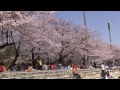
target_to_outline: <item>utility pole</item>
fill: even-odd
[[[111,38],[111,31],[110,33],[111,29],[111,22],[109,20],[108,24],[108,28],[109,34],[110,45],[112,43]]]
[[[85,32],[86,38],[86,45],[88,41],[88,36],[87,38],[88,34],[87,36],[88,32],[87,34],[87,28],[86,19],[86,15],[85,11],[83,11],[84,21]],[[86,50],[87,54],[85,55],[85,59],[87,63],[89,69],[90,64],[90,61],[88,59],[88,50]]]
[[[110,33],[111,29],[111,23],[112,22],[108,21],[108,26],[109,36],[110,44],[110,48],[112,51],[112,45],[111,47],[112,43],[111,36],[111,31]],[[115,60],[112,60],[112,63],[114,67]]]
[[[86,18],[85,11],[83,11],[84,19],[84,25],[86,28]]]

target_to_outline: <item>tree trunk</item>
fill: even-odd
[[[6,32],[6,44],[8,44],[8,37],[9,39],[8,34],[8,29]]]
[[[19,42],[17,49],[14,43],[15,53],[15,58],[9,67],[10,70],[11,68],[15,63],[17,60],[17,59],[19,56],[20,44],[22,42]]]
[[[18,51],[16,51],[15,58],[9,67],[10,70],[11,68],[15,63],[16,62],[18,57],[19,57],[19,55]]]
[[[58,64],[63,64],[63,60],[64,59],[60,58],[59,57]]]
[[[34,53],[32,51],[32,59],[33,69],[35,69],[35,64]]]
[[[67,61],[67,66],[70,65],[72,65],[72,60],[71,59]]]
[[[90,67],[90,61],[88,55],[87,57],[87,64],[88,68],[87,66],[88,70]]]
[[[34,53],[34,49],[36,48],[32,48],[31,52],[32,58],[33,69],[35,69],[35,60],[34,55],[35,57]]]
[[[83,60],[83,65],[86,66],[86,59],[84,55]]]

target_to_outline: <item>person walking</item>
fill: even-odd
[[[101,65],[101,77],[104,78],[105,78],[105,66],[103,62]]]

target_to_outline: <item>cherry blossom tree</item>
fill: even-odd
[[[34,62],[35,56],[39,56],[39,54],[47,54],[47,52],[45,50],[46,47],[49,46],[50,42],[51,44],[49,37],[47,37],[51,35],[48,33],[52,32],[50,31],[48,26],[50,26],[49,23],[55,20],[54,16],[50,15],[52,14],[44,13],[45,14],[41,13],[43,14],[38,13],[40,14],[32,14],[34,15],[29,14],[30,16],[29,18],[27,17],[29,19],[31,19],[29,23],[25,23],[21,25],[18,25],[20,26],[16,28],[18,28],[18,32],[22,34],[23,35],[22,38],[23,38],[21,43],[23,43],[21,44],[25,46],[21,49],[24,49],[29,52],[31,52],[32,60],[34,64]]]
[[[89,56],[88,60],[93,59],[92,57],[97,57],[95,61],[109,60],[118,57],[120,49],[119,47],[116,48],[113,44],[112,49],[111,49],[109,44],[108,44],[101,39],[100,36],[99,32],[97,32],[87,29],[87,31],[86,32],[85,28],[79,25],[75,25],[75,24],[63,19],[61,19],[52,14],[54,12],[44,11],[1,11],[0,14],[0,29],[1,33],[0,40],[1,44],[0,49],[10,45],[13,45],[16,53],[15,54],[15,58],[12,63],[11,66],[16,62],[18,57],[21,56],[18,54],[24,54],[28,55],[28,58],[31,58],[33,62],[33,66],[35,69],[35,60],[39,57],[41,57],[44,61],[45,62],[52,63],[56,63],[56,64],[60,63],[64,65],[66,65],[74,63],[78,63],[89,64],[85,60],[85,55]]]

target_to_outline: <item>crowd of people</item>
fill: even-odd
[[[19,64],[18,62],[18,64],[14,64],[11,68],[10,71],[14,72],[19,71],[33,72],[35,70],[72,70],[72,75],[77,78],[80,79],[81,77],[78,72],[78,68],[81,68],[76,64],[65,66],[61,65],[63,64],[54,65],[56,64],[51,64],[47,65],[46,63],[41,63],[40,61],[39,65],[40,66],[36,65],[37,66],[34,70],[31,60],[28,64],[23,63]],[[8,72],[8,71],[3,63],[0,63],[0,72]]]
[[[78,74],[78,69],[82,69],[80,68],[82,67],[76,64],[69,65],[67,66],[63,66],[62,64],[58,64],[58,65],[51,63],[53,64],[42,63],[44,62],[39,61],[39,63],[35,65],[34,69],[33,66],[32,61],[28,61],[30,62],[26,64],[25,63],[21,63],[20,65],[20,63],[16,64],[13,65],[10,70],[7,70],[7,69],[3,63],[0,63],[0,72],[4,72],[13,71],[13,72],[20,71],[33,72],[35,70],[72,70],[72,75],[76,77],[77,78],[81,79],[81,77],[79,73]],[[113,68],[105,63],[102,63],[100,69],[101,67],[101,78],[104,79],[115,79],[115,77],[110,73],[113,72]],[[95,65],[94,64],[95,67],[94,68],[97,66]]]
[[[13,71],[13,72],[20,71],[28,71],[29,72],[35,70],[66,70],[71,69],[72,70],[74,66],[74,64],[70,65],[66,65],[58,64],[51,63],[51,64],[43,62],[41,59],[40,59],[36,60],[36,61],[34,65],[33,64],[32,60],[28,60],[25,64],[24,62],[20,63],[13,64],[10,69],[7,69],[3,63],[0,64],[1,68],[4,67],[5,69],[6,70],[1,69],[0,72],[4,72]],[[80,69],[85,69],[88,67],[85,65],[77,65],[77,68]],[[94,66],[96,67],[95,63]]]
[[[20,71],[28,71],[29,72],[35,70],[66,70],[71,69],[72,71],[72,67],[73,65],[64,66],[61,64],[52,64],[54,63],[50,64],[49,64],[41,62],[41,61],[35,64],[34,69],[33,66],[31,59],[28,63],[23,63],[13,64],[11,68],[7,70],[7,69],[3,63],[0,63],[0,72],[4,72],[13,71],[13,72]]]
[[[104,79],[115,79],[115,78],[111,73],[113,70],[113,68],[105,63],[102,63],[101,66],[101,78]]]

